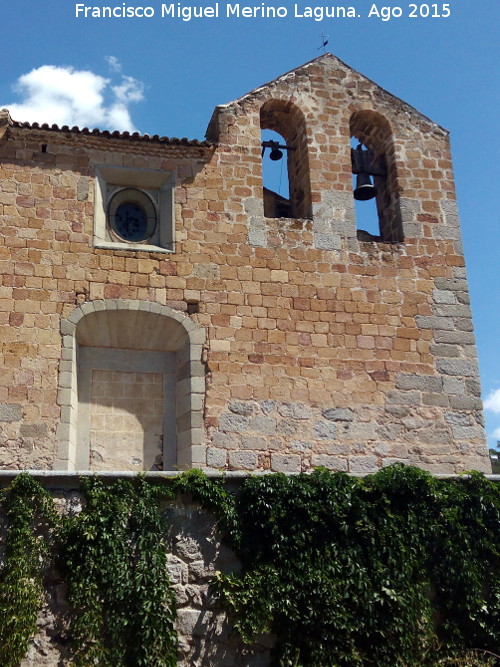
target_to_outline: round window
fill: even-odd
[[[142,190],[134,188],[125,188],[115,192],[110,199],[108,211],[109,228],[120,239],[130,243],[139,243],[149,240],[154,234],[157,223],[157,213],[155,204],[149,195]]]

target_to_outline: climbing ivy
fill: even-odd
[[[43,569],[52,545],[57,553],[57,563],[64,573],[68,587],[68,600],[72,606],[68,634],[74,649],[74,664],[80,667],[99,665],[103,667],[174,667],[177,663],[177,639],[173,625],[175,617],[174,595],[168,579],[165,531],[159,508],[160,498],[172,498],[175,492],[146,483],[142,478],[132,482],[121,480],[107,486],[96,478],[81,481],[85,502],[81,512],[62,518],[57,515],[52,497],[35,479],[23,474],[16,478],[8,491],[5,503],[8,517],[6,557],[0,576],[0,664],[4,667],[16,667],[26,653],[30,640],[36,633],[38,612],[43,601]]]
[[[68,600],[74,611],[71,618],[70,631],[76,649],[75,664],[79,666],[96,665],[103,667],[174,667],[177,663],[174,595],[169,582],[167,567],[167,549],[164,537],[165,532],[158,506],[160,494],[164,496],[169,492],[139,479],[136,484],[120,479],[108,487],[96,478],[81,480],[86,502],[81,512],[66,519],[59,534],[61,562],[68,584]]]
[[[48,563],[50,545],[67,583],[71,612],[68,635],[74,646],[74,665],[113,667],[172,667],[177,664],[173,596],[166,569],[167,549],[159,502],[173,499],[176,493],[189,494],[216,516],[220,529],[243,563],[240,573],[216,576],[215,584],[242,639],[250,644],[259,633],[272,633],[276,639],[272,665],[283,667],[385,666],[390,667],[496,665],[500,622],[500,486],[475,473],[462,479],[438,480],[417,468],[395,465],[361,480],[320,469],[308,474],[288,477],[280,474],[249,478],[231,491],[225,480],[209,478],[199,471],[190,471],[158,487],[142,479],[105,483],[97,478],[82,481],[83,509],[59,519],[50,496],[33,478],[20,474],[7,493],[5,503],[8,520],[5,562],[0,575],[0,665],[18,666],[36,629],[36,617],[43,598],[43,567]]]
[[[182,494],[191,494],[200,504],[204,508],[217,517],[219,529],[227,536],[234,546],[239,544],[241,537],[241,520],[238,514],[234,493],[229,492],[224,477],[210,478],[199,469],[193,469],[185,472],[176,479],[172,480],[172,486],[175,491]]]
[[[227,535],[242,562],[242,573],[217,576],[217,586],[244,641],[251,642],[258,633],[272,632],[277,639],[273,664],[278,666],[323,667],[342,665],[377,665],[404,666],[437,665],[441,659],[479,646],[486,651],[497,652],[500,612],[500,487],[477,473],[461,480],[438,480],[417,468],[395,465],[361,480],[319,469],[311,474],[288,477],[279,474],[247,479],[234,498],[234,511],[228,498],[222,500],[220,486],[209,492],[210,481],[195,485],[197,499],[219,515],[222,525],[227,525],[227,506],[233,527]]]
[[[36,633],[38,612],[43,600],[44,591],[43,582],[43,566],[48,554],[54,527],[58,525],[58,520],[51,495],[35,480],[28,475],[23,474],[18,476],[4,495],[4,502],[8,522],[6,532],[6,547],[3,567],[0,573],[0,664],[4,667],[16,667],[24,656],[28,648],[30,638]]]

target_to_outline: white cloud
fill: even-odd
[[[127,131],[136,131],[129,110],[129,105],[144,98],[142,83],[134,78],[122,75],[120,83],[115,85],[108,79],[89,71],[81,71],[68,67],[45,65],[19,77],[14,90],[22,100],[20,103],[0,104],[0,108],[7,107],[14,120],[63,125]],[[122,69],[119,61],[110,55],[107,60],[111,67],[118,72]],[[112,98],[108,102],[105,97]]]
[[[500,428],[496,428],[491,435],[491,437],[497,439],[495,440],[500,440]]]
[[[483,403],[484,409],[500,415],[500,389],[496,389],[489,394],[486,398]]]
[[[106,56],[106,60],[111,69],[116,72],[121,72],[122,69],[120,61],[114,56]]]
[[[143,88],[142,84],[132,77],[123,75],[121,84],[112,87],[112,91],[116,98],[121,104],[125,105],[129,103],[139,101],[143,99]]]

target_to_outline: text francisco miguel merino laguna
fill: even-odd
[[[150,18],[159,17],[167,19],[180,19],[184,21],[189,21],[194,18],[285,18],[289,16],[300,18],[308,18],[318,21],[328,18],[359,18],[358,14],[354,7],[342,6],[302,6],[295,3],[291,9],[283,6],[273,6],[267,5],[263,2],[257,5],[244,5],[237,3],[222,3],[216,2],[211,5],[201,6],[182,5],[180,2],[168,4],[163,4],[157,9],[151,6],[143,6],[127,5],[124,1],[121,5],[107,6],[92,6],[79,3],[75,4],[75,18]]]

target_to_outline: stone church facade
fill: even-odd
[[[300,472],[318,466],[354,473],[372,472],[397,460],[439,473],[490,469],[485,440],[477,361],[447,131],[328,53],[215,110],[204,141],[23,123],[12,120],[5,109],[0,116],[0,268],[1,383],[0,390],[0,469],[111,470],[170,470],[194,467],[228,470]],[[372,235],[357,228],[353,194],[353,138],[368,150],[377,194],[373,209],[381,232]],[[262,130],[279,132],[288,169],[289,195],[285,198],[262,188]]]

